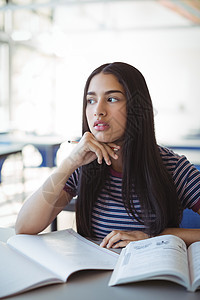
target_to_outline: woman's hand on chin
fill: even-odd
[[[90,163],[96,159],[99,164],[102,164],[103,159],[104,159],[107,165],[111,165],[111,162],[110,157],[114,159],[118,159],[118,155],[115,152],[120,149],[120,146],[119,146],[114,143],[102,143],[97,140],[93,134],[89,132],[85,132],[83,136],[70,155],[70,158],[77,168],[83,165],[86,165]]]

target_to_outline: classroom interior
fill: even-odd
[[[28,195],[36,189],[71,150],[73,146],[67,143],[68,140],[78,139],[81,135],[82,101],[84,85],[89,74],[98,66],[106,62],[122,61],[133,65],[143,73],[150,91],[154,109],[156,138],[159,144],[172,147],[176,152],[184,154],[199,168],[200,164],[200,45],[200,0],[63,0],[0,0],[0,161],[0,227],[13,227],[19,210]],[[62,211],[58,219],[58,228],[75,227],[74,211]]]

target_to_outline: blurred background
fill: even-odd
[[[150,91],[154,107],[156,134],[158,143],[172,148],[185,155],[198,166],[200,165],[200,7],[200,0],[62,0],[0,0],[0,159],[0,226],[13,226],[18,211],[26,196],[52,171],[61,156],[70,150],[70,145],[65,145],[64,141],[81,136],[82,95],[85,82],[92,70],[101,64],[109,62],[122,61],[133,65],[143,73]]]

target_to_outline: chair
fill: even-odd
[[[200,171],[200,165],[197,165],[196,163],[195,167]]]
[[[182,228],[200,228],[200,216],[197,212],[196,214],[192,209],[185,209],[183,212],[183,216],[180,226]]]
[[[196,214],[192,209],[185,209],[183,212],[183,217],[181,222],[180,227],[185,228],[200,228],[200,216],[197,212]],[[195,166],[200,172],[200,165],[195,165]]]
[[[63,210],[64,211],[76,212],[75,211],[76,201],[76,197],[75,197],[69,202],[71,203],[67,204]],[[51,231],[57,231],[57,217],[56,217],[51,224]]]
[[[3,164],[6,158],[0,158],[0,185],[2,181],[2,180],[1,169],[2,171]]]
[[[20,155],[21,157],[22,163],[24,168],[23,160],[22,149],[21,145],[15,143],[5,142],[0,141],[0,185],[2,181],[2,176],[1,172],[2,172],[3,165],[7,158],[12,155]],[[24,175],[22,171],[22,183],[24,183]]]

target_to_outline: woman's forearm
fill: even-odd
[[[35,234],[45,229],[62,209],[72,197],[67,193],[63,191],[63,188],[70,175],[79,167],[91,163],[96,158],[101,165],[103,158],[109,166],[110,164],[110,158],[117,159],[119,158],[111,147],[116,147],[119,149],[118,145],[111,143],[109,145],[100,143],[95,138],[90,132],[86,132],[71,153],[53,173],[49,177],[45,182],[35,193],[30,196],[24,204],[18,216],[16,223],[16,233],[22,233]]]
[[[180,237],[186,244],[188,246],[194,242],[199,241],[200,241],[200,229],[194,229],[176,228],[166,228],[160,235],[172,234],[173,235]]]
[[[70,195],[62,190],[66,182],[75,169],[74,165],[72,164],[70,159],[65,159],[62,163],[47,179],[41,187],[30,196],[27,199],[19,212],[15,227],[16,233],[36,234],[42,231],[48,226],[67,203],[71,199]]]

